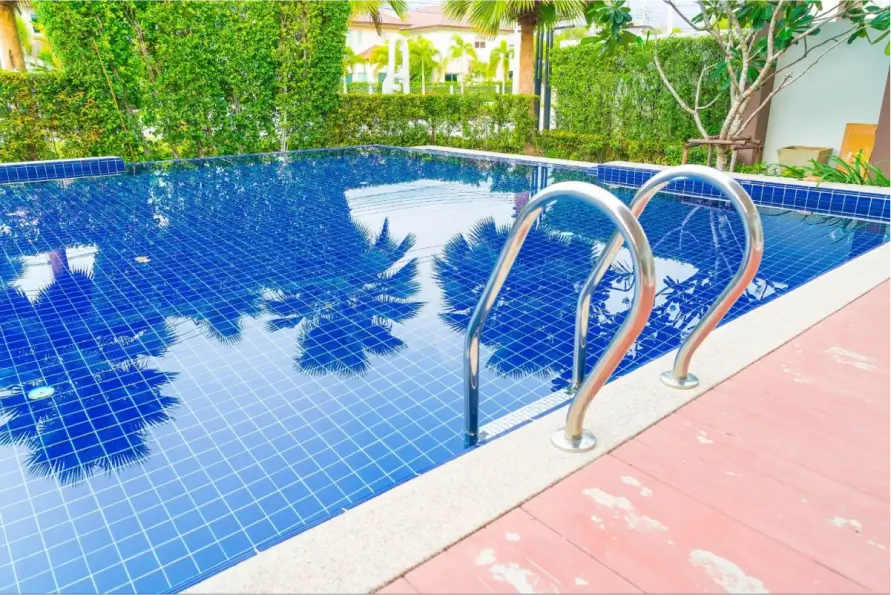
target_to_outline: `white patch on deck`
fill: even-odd
[[[530,577],[535,577],[534,573],[530,570],[521,567],[517,564],[512,562],[507,564],[499,563],[491,548],[484,548],[476,558],[475,563],[479,566],[489,566],[489,572],[493,579],[499,582],[504,582],[510,585],[518,593],[536,593],[535,589],[529,581]],[[513,533],[508,533],[507,536],[515,535],[517,541],[519,536]],[[508,537],[511,542],[515,540]]]
[[[712,444],[715,442],[714,441],[708,438],[708,434],[704,431],[699,431],[699,435],[696,438],[699,443],[704,444]]]
[[[862,526],[860,522],[856,520],[852,519],[846,519],[842,517],[837,516],[829,520],[830,524],[836,527],[843,528],[849,526],[853,528],[857,534],[862,533]]]
[[[533,575],[532,571],[521,567],[515,563],[510,563],[506,565],[502,564],[495,564],[490,567],[489,571],[494,580],[501,582],[505,582],[512,586],[517,593],[535,593],[536,591],[529,581],[529,577]]]
[[[640,488],[640,495],[647,497],[651,497],[653,493],[652,489],[645,486],[638,480],[632,476],[621,476],[620,479],[624,484],[629,485]]]
[[[792,374],[792,380],[797,383],[810,384],[811,380],[807,377],[793,370],[782,364],[781,363],[781,368],[785,374]]]
[[[516,542],[520,541],[520,535],[516,533],[509,532],[505,534],[505,538],[507,541]]]
[[[580,577],[576,577],[575,580],[575,584],[579,586],[585,586],[589,584],[584,578]]]
[[[691,550],[689,556],[690,563],[695,567],[703,569],[715,583],[724,588],[728,593],[768,593],[761,580],[749,576],[736,564],[711,552],[703,550]]]
[[[614,496],[597,488],[583,490],[583,494],[589,497],[602,507],[610,509],[613,517],[624,521],[629,529],[645,533],[655,531],[668,531],[667,527],[657,520],[637,512],[632,504],[627,498]]]
[[[867,544],[878,548],[883,551],[888,551],[888,548],[872,539],[871,539],[867,541]]]
[[[845,365],[850,365],[858,369],[868,371],[873,371],[877,368],[875,358],[863,355],[837,347],[832,347],[825,352],[837,363]]]
[[[605,529],[605,525],[603,520],[602,517],[596,515],[592,515],[591,520],[598,525],[601,529]]]
[[[491,548],[487,548],[482,550],[475,560],[476,565],[481,566],[493,564],[497,562],[497,560],[495,557],[494,552]]]

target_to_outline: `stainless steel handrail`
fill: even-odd
[[[760,265],[763,251],[763,230],[759,213],[751,198],[741,186],[730,176],[708,167],[697,165],[683,165],[659,172],[638,190],[630,205],[630,209],[635,217],[639,217],[653,196],[671,182],[681,179],[688,179],[711,184],[730,200],[743,222],[745,233],[745,249],[742,261],[734,277],[696,326],[678,351],[672,370],[664,372],[660,377],[663,383],[674,388],[688,389],[696,387],[699,383],[698,377],[689,372],[690,361],[697,348],[720,321],[752,281]],[[576,343],[574,357],[573,386],[580,386],[584,378],[587,343],[589,307],[593,292],[623,244],[623,238],[614,233],[583,287],[579,298],[576,321]]]
[[[594,435],[582,429],[585,410],[642,330],[651,311],[655,294],[655,276],[652,252],[648,241],[638,221],[629,208],[606,189],[583,182],[561,182],[540,191],[519,213],[499,256],[469,323],[465,339],[464,354],[465,444],[470,447],[479,440],[479,353],[482,326],[491,310],[527,235],[540,214],[552,204],[564,198],[580,201],[596,207],[610,219],[629,246],[635,261],[635,297],[630,313],[595,368],[594,372],[578,391],[570,407],[565,430],[561,430],[553,440],[556,445],[567,450],[580,451],[593,449],[595,442]]]

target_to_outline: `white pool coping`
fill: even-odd
[[[674,351],[606,385],[589,409],[585,425],[598,436],[598,448],[586,454],[568,454],[551,447],[550,435],[564,424],[565,406],[370,500],[346,512],[216,574],[185,591],[195,593],[350,593],[376,590],[609,451],[774,350],[885,281],[891,269],[891,245],[885,244],[716,329],[698,350],[691,369],[702,380],[698,388],[682,392],[662,386],[658,375],[671,367]]]

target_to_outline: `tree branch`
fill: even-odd
[[[682,98],[666,76],[658,56],[658,44],[654,49],[654,62],[657,70],[663,82],[682,109],[691,114],[698,129],[704,139],[710,137],[701,120],[698,110],[690,107]],[[697,94],[697,102],[698,100],[698,92]],[[700,81],[702,76],[701,74]]]

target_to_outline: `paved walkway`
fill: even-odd
[[[646,431],[384,588],[386,593],[559,592],[868,592],[889,592],[889,381],[889,286],[887,282]]]

